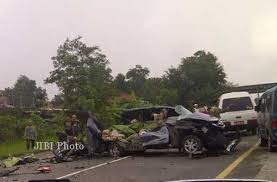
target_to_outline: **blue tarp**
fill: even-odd
[[[152,145],[160,145],[169,143],[169,132],[166,126],[163,126],[158,129],[154,131],[146,132],[144,132],[140,134],[140,138],[143,142],[143,145],[144,147]]]

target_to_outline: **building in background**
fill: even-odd
[[[0,108],[14,108],[14,106],[10,105],[10,103],[8,97],[7,97],[3,95],[3,91],[0,90]]]

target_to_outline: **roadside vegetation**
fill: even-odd
[[[71,111],[91,111],[95,113],[99,120],[103,123],[104,127],[108,127],[116,123],[120,123],[119,118],[122,109],[155,105],[167,105],[174,106],[180,104],[190,109],[193,103],[200,103],[204,105],[214,105],[219,95],[226,90],[230,89],[234,85],[226,80],[226,74],[223,67],[218,60],[216,56],[209,52],[202,50],[195,52],[192,56],[181,58],[179,65],[170,67],[161,77],[150,77],[150,70],[146,67],[140,65],[136,65],[125,73],[120,73],[113,77],[107,56],[96,46],[89,46],[83,42],[81,36],[72,40],[68,39],[58,47],[56,56],[52,57],[54,68],[45,80],[45,84],[56,84],[60,90],[60,94],[56,95],[50,102],[53,107],[58,108],[65,108]],[[28,78],[27,76],[21,75],[13,86],[5,89],[0,94],[8,98],[9,104],[16,107],[9,110],[1,110],[0,115],[0,157],[4,157],[10,154],[14,155],[26,153],[23,137],[23,133],[28,120],[32,120],[37,128],[39,140],[55,140],[55,132],[63,129],[63,122],[67,114],[63,112],[53,114],[50,122],[46,121],[34,112],[43,107],[47,107],[48,102],[46,90],[37,86],[35,81]],[[27,110],[35,111],[28,114],[23,112]]]
[[[46,123],[41,117],[36,114],[31,113],[27,114],[21,111],[15,111],[11,112],[6,110],[4,113],[2,110],[0,117],[0,158],[4,158],[10,155],[14,156],[23,154],[27,153],[31,153],[38,152],[33,150],[27,151],[25,142],[24,137],[24,130],[30,120],[36,127],[39,134],[37,139],[40,141],[56,141],[55,133],[60,127],[57,126],[61,124],[55,122],[55,120],[50,123]]]

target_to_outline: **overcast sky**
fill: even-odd
[[[198,50],[205,50],[214,53],[224,67],[230,81],[241,85],[258,83],[277,82],[277,0],[260,1],[262,0],[234,0],[230,1],[214,0],[170,0],[166,1],[158,0],[111,0],[107,1],[103,0],[17,0],[0,0],[0,89],[13,85],[19,75],[23,74],[37,81],[38,85],[46,88],[51,98],[58,91],[56,86],[44,85],[43,81],[53,68],[51,57],[55,55],[57,48],[67,37],[73,38],[79,35],[83,35],[83,41],[90,45],[98,45],[109,58],[114,75],[120,72],[125,73],[130,68],[140,64],[149,68],[152,76],[161,76],[168,67],[180,64],[180,58],[190,56]]]

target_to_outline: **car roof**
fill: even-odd
[[[123,112],[134,111],[141,110],[156,109],[175,109],[175,107],[169,106],[151,106],[149,107],[142,107],[138,108],[124,109]]]
[[[251,95],[247,92],[229,92],[231,93],[226,93],[221,95],[221,99],[233,98],[244,97],[249,97],[247,96],[251,97]]]
[[[151,107],[144,107],[138,108],[126,109],[122,110],[121,117],[121,122],[126,123],[124,124],[129,124],[128,121],[129,123],[131,118],[132,119],[139,117],[140,114],[143,120],[143,121],[147,121],[151,120],[153,111],[154,112],[158,113],[163,109],[167,109],[168,113],[168,117],[175,116],[179,116],[177,112],[176,114],[175,107],[167,106],[153,106]]]

